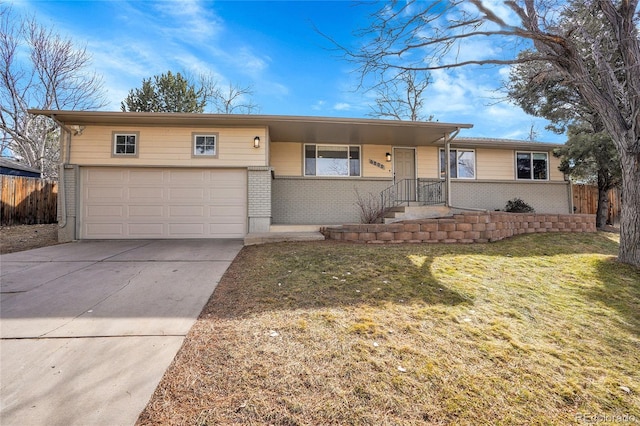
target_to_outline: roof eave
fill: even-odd
[[[460,129],[471,128],[473,124],[461,123],[419,122],[308,116],[242,115],[122,112],[33,110],[28,110],[32,114],[50,116],[67,125],[103,125],[186,126],[255,127],[268,127],[272,141],[279,142],[383,144],[397,144],[401,142],[410,146],[433,144],[445,136]]]

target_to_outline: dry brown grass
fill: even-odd
[[[57,233],[58,229],[58,224],[38,224],[36,225],[26,225],[4,226],[0,227],[0,254],[4,254],[9,253],[33,249],[58,244],[58,237]]]
[[[614,262],[617,246],[615,234],[598,233],[590,235],[531,235],[486,245],[405,245],[371,246],[334,243],[287,243],[244,248],[222,280],[137,423],[142,424],[351,424],[355,425],[438,424],[574,424],[579,415],[640,416],[640,271]]]

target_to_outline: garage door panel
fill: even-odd
[[[237,223],[237,216],[220,216],[216,217],[216,223],[214,224],[219,224],[232,225]]]
[[[164,191],[162,187],[129,187],[129,199],[133,200],[141,198],[147,199],[164,200]]]
[[[94,239],[95,238],[119,238],[119,236],[123,234],[124,229],[124,225],[119,223],[92,223],[87,225],[87,232],[91,235],[95,235]]]
[[[187,170],[140,168],[81,168],[81,238],[241,238],[246,234],[247,198],[247,183],[246,170],[225,169],[215,170],[207,169]]]
[[[168,200],[204,200],[205,192],[205,188],[198,188],[186,187],[184,188],[170,188],[168,194]]]
[[[202,183],[206,182],[205,171],[194,171],[183,170],[179,171],[169,171],[168,174],[169,179],[168,180],[170,184],[181,184],[190,185]]]
[[[201,236],[205,234],[205,225],[202,223],[169,223],[169,236]]]
[[[164,217],[164,205],[128,205],[128,211],[129,217]]]
[[[216,174],[212,174],[208,175],[209,180],[213,182],[214,181],[220,181],[225,179],[236,180],[241,180],[246,179],[246,170],[240,169],[227,169],[224,178]]]
[[[244,206],[240,205],[233,205],[215,206],[208,206],[208,213],[210,217],[221,216],[231,216],[236,217],[245,215],[246,213]]]
[[[181,205],[177,206],[173,205],[169,207],[169,218],[178,217],[204,217],[204,208],[202,205],[198,206]]]
[[[161,238],[165,235],[164,228],[164,224],[160,223],[129,223],[127,227],[128,229],[128,235],[139,238]]]
[[[240,193],[239,194],[240,190],[235,188],[222,188],[220,189],[212,189],[210,194],[211,200],[215,200],[236,201],[238,202],[246,200],[246,194]]]
[[[86,182],[91,183],[95,182],[98,183],[104,183],[121,184],[126,181],[126,173],[123,169],[100,168],[92,169],[86,171],[85,178]]]
[[[123,199],[125,192],[125,188],[121,187],[106,186],[96,186],[89,189],[87,193],[87,198],[91,200],[96,200],[105,202],[110,201],[119,201]]]
[[[122,216],[123,212],[123,206],[98,205],[94,205],[87,208],[87,216],[93,218],[107,217],[111,217],[115,216],[118,217]]]
[[[225,235],[231,238],[240,238],[245,235],[245,231],[243,226],[236,224],[210,224],[209,232],[213,234]]]
[[[215,181],[210,183],[210,188],[215,192],[223,190],[224,191],[233,191],[244,190],[246,186],[246,182],[228,181],[223,181],[219,182]]]
[[[147,184],[156,185],[160,182],[163,182],[164,176],[164,172],[160,170],[155,171],[153,170],[130,170],[129,177],[130,181],[136,182],[140,184]]]

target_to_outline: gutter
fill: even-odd
[[[64,228],[67,224],[67,213],[66,215],[67,207],[66,198],[65,177],[64,173],[65,167],[69,163],[70,159],[71,131],[66,125],[58,120],[54,114],[49,117],[61,128],[60,140],[59,138],[60,147],[63,148],[63,139],[66,134],[66,143],[63,150],[64,155],[64,159],[59,165],[58,197],[59,201],[60,211],[58,215],[59,220],[58,225],[59,228]]]

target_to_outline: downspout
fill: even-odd
[[[569,206],[569,214],[575,214],[575,211],[573,201],[573,185],[570,175],[567,180],[568,182],[568,188]]]
[[[452,207],[451,198],[451,193],[450,164],[450,146],[451,140],[455,138],[460,132],[460,128],[457,128],[453,133],[448,135],[445,133],[444,137],[445,147],[445,175],[446,197],[446,207]]]
[[[59,142],[61,148],[63,148],[63,160],[59,165],[58,195],[60,210],[58,213],[58,228],[64,228],[67,224],[66,204],[65,171],[65,165],[69,163],[70,159],[71,130],[56,118],[54,114],[50,118],[61,128],[61,132]],[[63,147],[63,141],[66,134],[66,143]]]

